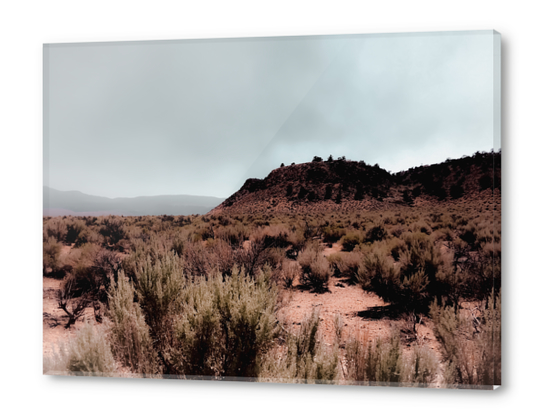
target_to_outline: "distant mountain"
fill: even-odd
[[[442,163],[422,166],[393,174],[378,166],[349,160],[344,158],[326,161],[316,157],[313,162],[283,166],[274,170],[264,179],[248,179],[240,189],[210,212],[211,214],[234,213],[306,212],[348,210],[368,210],[392,208],[398,206],[416,206],[439,201],[460,199],[466,197],[477,197],[480,192],[495,188],[500,191],[501,151],[497,153],[478,153],[458,159],[449,159]]]
[[[43,203],[44,216],[55,216],[70,215],[83,216],[90,215],[94,216],[112,214],[129,216],[152,215],[178,215],[205,214],[221,203],[224,199],[213,197],[185,195],[173,195],[145,196],[130,198],[109,198],[85,194],[78,191],[61,191],[44,186]]]

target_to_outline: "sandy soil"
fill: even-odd
[[[391,307],[375,294],[364,291],[359,285],[351,285],[343,278],[331,277],[329,284],[329,291],[321,294],[313,293],[304,289],[295,283],[293,289],[286,292],[285,303],[278,312],[277,316],[285,324],[287,328],[298,329],[305,316],[311,313],[313,309],[318,309],[325,345],[333,346],[335,334],[335,317],[339,314],[343,322],[343,331],[341,337],[340,346],[343,356],[346,342],[350,337],[359,337],[366,336],[370,343],[378,338],[387,339],[395,327],[402,332],[402,343],[405,354],[409,352],[412,345],[416,342],[425,344],[436,353],[438,358],[441,358],[438,348],[438,343],[429,324],[430,320],[424,319],[417,326],[417,335],[405,333],[412,325],[405,320],[394,315],[378,314]],[[336,243],[330,248],[326,247],[323,252],[326,257],[341,250],[341,246]],[[442,375],[440,371],[434,386],[440,387],[442,380]]]
[[[43,350],[44,356],[52,352],[54,346],[58,346],[70,339],[81,325],[84,318],[92,320],[94,317],[92,308],[87,308],[83,317],[73,326],[69,329],[64,328],[68,321],[68,316],[63,310],[59,308],[56,297],[58,291],[62,285],[62,281],[44,276],[43,281]]]
[[[48,277],[43,277],[43,350],[44,356],[49,354],[53,351],[53,347],[57,347],[70,339],[81,325],[84,319],[94,319],[93,308],[87,308],[83,316],[69,329],[64,328],[68,321],[68,317],[66,313],[58,307],[57,294],[63,284],[63,280],[60,280]],[[71,246],[63,246],[61,250],[61,259],[67,258],[73,246]]]

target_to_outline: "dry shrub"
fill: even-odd
[[[100,244],[104,242],[104,237],[94,230],[86,226],[77,236],[74,242],[74,246],[78,248],[87,243]]]
[[[327,258],[333,272],[335,276],[340,277],[346,277],[350,283],[357,283],[357,274],[363,260],[363,256],[361,252],[337,252],[339,253],[332,254]]]
[[[314,291],[320,293],[326,290],[328,286],[328,282],[331,275],[331,271],[329,263],[326,258],[322,255],[322,251],[320,247],[317,243],[313,242],[308,245],[299,255],[298,259],[302,272],[301,283],[310,287]]]
[[[276,247],[280,248],[284,248],[290,245],[289,238],[290,234],[290,230],[286,227],[281,225],[271,225],[269,226],[261,227],[257,229],[252,233],[251,237],[251,241],[262,241],[267,249],[268,248]]]
[[[273,253],[269,243],[266,241],[264,236],[256,236],[251,240],[242,248],[236,253],[236,261],[238,265],[244,269],[247,275],[254,277],[263,269],[266,264],[274,268],[275,268],[282,258],[280,254]]]
[[[123,218],[115,216],[110,216],[102,218],[102,225],[99,231],[100,234],[105,238],[107,246],[113,247],[119,244],[120,241],[126,239],[126,234],[123,223]]]
[[[45,276],[50,269],[54,273],[58,271],[61,267],[60,257],[61,249],[61,244],[54,238],[56,237],[50,236],[43,244],[43,273]]]
[[[398,269],[394,265],[390,258],[386,256],[384,252],[377,248],[374,252],[366,255],[363,259],[363,264],[359,267],[358,272],[356,277],[362,288],[366,290],[374,292],[385,300],[389,299],[395,295],[395,289],[399,273]]]
[[[387,242],[386,245],[390,255],[393,257],[394,261],[399,261],[400,257],[402,253],[406,252],[407,248],[406,242],[401,239],[397,238],[394,237],[394,238]]]
[[[350,232],[348,233],[342,237],[340,241],[342,246],[342,250],[346,252],[350,252],[352,251],[363,242],[361,235],[357,232]]]
[[[298,263],[294,261],[285,260],[282,265],[281,274],[283,283],[286,288],[291,288],[294,281],[300,277],[301,273],[300,267]]]
[[[63,242],[65,239],[67,233],[67,229],[65,221],[61,217],[57,217],[47,220],[44,224],[44,241],[49,237],[53,237],[59,242]]]
[[[378,242],[376,241],[381,241],[387,237],[387,231],[385,227],[382,223],[378,223],[370,226],[365,233],[364,242],[371,243]]]
[[[82,317],[86,308],[90,305],[91,301],[89,293],[78,294],[76,287],[76,282],[73,276],[70,274],[64,284],[57,292],[57,300],[58,308],[63,310],[68,316],[68,321],[65,327],[67,329],[71,327],[78,319]]]
[[[81,233],[86,229],[86,223],[82,220],[77,218],[73,218],[66,223],[66,232],[65,239],[66,243],[76,243],[78,240]]]
[[[217,261],[214,260],[214,256],[206,247],[202,241],[192,242],[189,241],[185,244],[183,252],[184,268],[188,275],[195,277],[208,275],[217,264]]]
[[[346,234],[346,230],[343,228],[332,225],[330,226],[326,226],[322,228],[323,240],[326,243],[331,244],[337,242]]]
[[[238,247],[242,245],[244,241],[248,239],[249,235],[247,227],[239,224],[234,226],[230,225],[224,227],[220,227],[216,229],[215,233],[215,237],[224,241],[228,243],[233,247]]]
[[[74,296],[79,296],[87,294],[101,301],[106,301],[106,292],[109,286],[110,278],[116,279],[121,266],[121,261],[115,252],[106,250],[95,244],[88,243],[77,249],[73,249],[66,259],[71,269],[67,279],[73,280],[73,290]]]

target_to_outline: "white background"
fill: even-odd
[[[534,1],[434,1],[410,0],[358,2],[350,1],[147,1],[50,1],[4,1],[0,7],[0,172],[1,178],[0,227],[0,340],[0,415],[4,418],[147,418],[160,416],[218,418],[333,418],[337,417],[372,418],[490,418],[537,417],[541,412],[537,388],[540,371],[541,340],[538,320],[542,281],[538,267],[540,248],[540,178],[542,157],[539,115],[541,110],[540,17]],[[502,33],[503,51],[503,261],[504,278],[503,329],[503,387],[496,392],[281,385],[45,377],[41,375],[41,345],[42,333],[40,256],[41,252],[42,122],[42,43],[254,36],[462,30],[494,29]]]

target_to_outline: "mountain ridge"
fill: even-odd
[[[153,215],[177,215],[204,214],[222,202],[223,198],[189,195],[165,195],[110,198],[86,194],[76,190],[68,191],[62,191],[43,186],[43,210],[44,216],[52,216],[75,215],[79,216],[92,215],[104,215],[108,214],[132,216]]]

